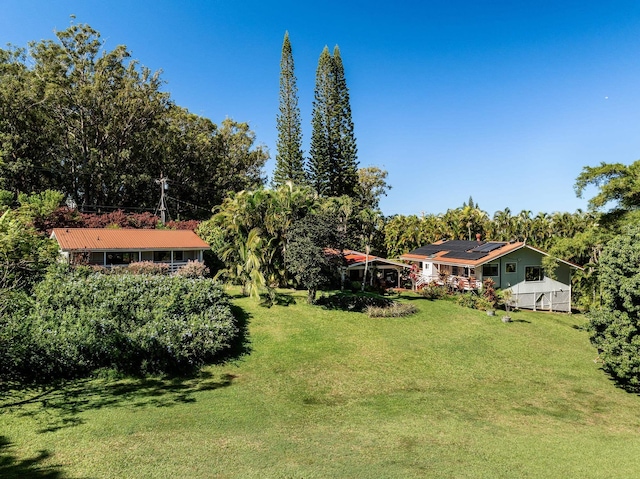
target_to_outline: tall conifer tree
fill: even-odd
[[[329,175],[333,169],[332,160],[334,156],[335,145],[332,144],[332,132],[333,106],[334,102],[333,95],[333,89],[332,58],[326,45],[319,58],[316,74],[316,80],[314,96],[312,119],[312,135],[310,148],[309,169],[309,174],[312,186],[321,196],[330,196],[329,190],[331,181]]]
[[[338,180],[343,193],[353,197],[353,193],[358,183],[357,166],[358,168],[357,155],[357,149],[350,104],[349,91],[346,82],[343,65],[339,48],[336,44],[334,48],[333,57],[336,87],[336,95],[337,101],[336,108],[338,136],[338,158],[339,176]]]
[[[321,196],[336,196],[347,195],[353,197],[358,182],[357,171],[357,151],[348,90],[339,48],[335,47],[332,57],[326,45],[320,56],[316,76],[316,86],[313,107],[312,136],[309,165],[311,182]]]
[[[301,148],[302,138],[300,115],[300,110],[298,104],[297,83],[294,71],[294,61],[288,32],[285,32],[281,57],[279,114],[277,118],[277,126],[278,134],[276,160],[276,165],[272,182],[274,186],[284,185],[288,180],[296,184],[302,184],[306,182],[306,177],[303,153]]]

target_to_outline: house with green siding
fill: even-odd
[[[512,301],[520,308],[526,309],[567,312],[571,312],[571,272],[582,267],[559,259],[552,278],[545,272],[542,262],[543,256],[549,256],[546,252],[522,242],[481,241],[479,236],[476,241],[454,240],[444,240],[418,248],[404,255],[399,258],[412,263],[412,277],[415,289],[430,283],[446,284],[461,290],[480,290],[484,280],[491,277],[496,288],[512,291]]]

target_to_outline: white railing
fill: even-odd
[[[443,282],[439,275],[434,275],[418,274],[416,277],[415,284],[416,288],[419,288],[430,283],[435,283],[439,285],[447,285],[453,288],[467,291],[480,289],[481,283],[479,280],[475,279],[451,275],[447,276]]]

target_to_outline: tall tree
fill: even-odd
[[[333,63],[337,103],[336,104],[336,117],[338,140],[337,162],[338,170],[337,178],[338,182],[337,196],[341,194],[346,194],[352,196],[358,184],[358,172],[357,149],[351,110],[349,92],[346,81],[343,64],[339,48],[336,44],[333,53]]]
[[[312,134],[309,164],[309,173],[312,185],[321,196],[355,196],[358,183],[357,168],[357,151],[348,90],[344,73],[344,68],[338,47],[335,47],[333,57],[326,46],[320,56],[316,73],[316,82],[313,106],[312,123]]]
[[[255,144],[255,135],[246,124],[227,119],[219,127],[210,120],[190,113],[172,102],[168,93],[161,91],[162,81],[158,72],[154,73],[132,60],[126,46],[120,45],[109,51],[105,51],[99,33],[86,24],[72,25],[68,29],[57,33],[57,39],[30,43],[28,49],[0,49],[0,188],[11,190],[13,194],[39,192],[54,187],[87,211],[105,207],[154,209],[158,202],[158,190],[154,181],[161,173],[169,178],[170,212],[191,218],[209,215],[212,207],[221,203],[228,193],[261,186],[264,182],[262,168],[269,155],[264,147]]]
[[[300,110],[298,105],[297,82],[294,71],[294,61],[288,32],[285,33],[282,49],[280,68],[280,89],[279,112],[277,119],[278,138],[277,142],[276,165],[272,182],[274,186],[284,185],[288,181],[298,184],[306,183],[306,175],[302,147],[302,136],[300,114]]]

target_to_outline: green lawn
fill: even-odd
[[[596,354],[582,328],[584,317],[517,311],[511,324],[447,301],[413,300],[420,312],[408,318],[370,319],[363,314],[324,310],[304,304],[306,292],[295,292],[296,304],[265,308],[244,297],[233,301],[249,314],[250,354],[232,363],[206,368],[200,377],[176,380],[91,380],[43,391],[15,391],[0,397],[0,478],[402,478],[445,477],[530,478],[635,478],[640,470],[640,398],[616,388],[594,362]]]

